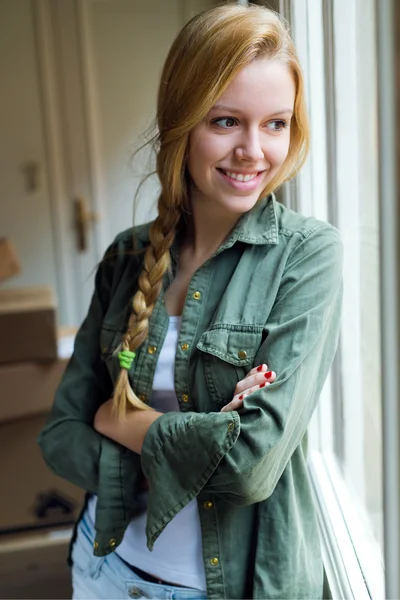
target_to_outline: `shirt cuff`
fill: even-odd
[[[173,517],[198,495],[216,469],[221,460],[236,442],[240,433],[240,419],[236,410],[225,413],[182,413],[172,412],[162,415],[150,426],[144,441],[141,458],[143,472],[150,481],[146,531],[148,549],[152,550],[155,541]]]

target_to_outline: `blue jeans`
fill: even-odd
[[[115,552],[105,557],[97,557],[93,555],[94,530],[91,524],[84,514],[78,526],[77,537],[72,550],[73,565],[72,570],[73,600],[101,599],[114,600],[120,599],[127,600],[134,598],[139,599],[186,600],[207,600],[205,592],[183,587],[177,587],[147,582],[135,574],[125,562],[121,560]]]

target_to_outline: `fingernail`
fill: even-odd
[[[258,386],[261,388],[265,387],[266,383],[263,383]]]
[[[266,379],[268,379],[272,376],[273,372],[271,371],[269,371],[264,374],[264,375]]]
[[[263,365],[261,365],[257,367],[257,371],[260,372],[262,371],[263,367]]]
[[[243,400],[244,397],[243,394],[239,397],[239,400]]]

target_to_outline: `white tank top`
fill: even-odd
[[[146,512],[133,519],[127,529],[121,544],[117,547],[116,552],[123,560],[154,576],[167,581],[206,592],[206,581],[202,550],[202,540],[197,500],[194,499],[172,519],[157,539],[151,552],[148,550],[145,531],[146,521]],[[176,349],[182,317],[170,317],[168,331],[158,360],[154,378],[151,406],[160,412],[179,411],[179,405],[174,389],[174,368]],[[97,496],[93,495],[90,499],[88,505],[89,516],[94,524]],[[145,506],[147,501],[147,492],[144,492],[141,497]]]

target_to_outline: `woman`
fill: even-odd
[[[228,5],[198,15],[180,32],[167,57],[159,88],[157,170],[162,189],[155,222],[119,234],[97,271],[95,291],[89,312],[77,336],[74,353],[58,391],[49,421],[39,439],[45,459],[56,473],[89,492],[72,544],[73,598],[322,598],[323,571],[316,520],[307,473],[307,427],[335,353],[339,326],[342,248],[338,233],[332,226],[297,214],[277,203],[272,192],[296,173],[307,155],[308,133],[302,74],[289,34],[277,15],[265,8]]]

